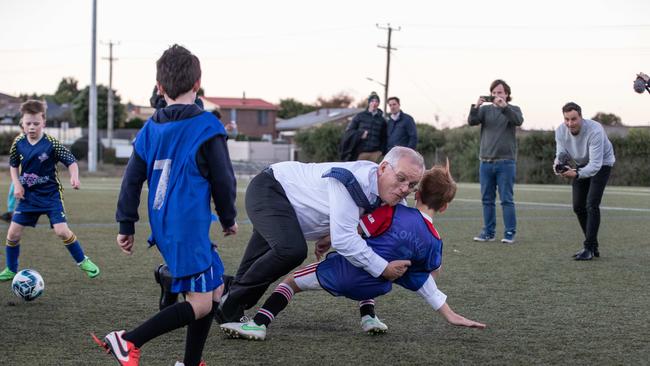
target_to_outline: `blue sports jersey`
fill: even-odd
[[[363,217],[361,222],[365,232],[371,235],[366,241],[369,247],[388,262],[396,260],[410,260],[412,264],[404,275],[394,282],[413,291],[419,290],[429,277],[431,272],[439,268],[441,264],[443,243],[433,225],[423,217],[419,210],[400,205],[394,207],[382,206],[371,214]],[[337,253],[330,253],[325,260],[318,265],[316,272],[319,282],[323,288],[335,296],[343,296],[359,301],[376,297],[390,292],[393,283],[381,277],[375,278],[363,269],[354,266],[344,257]]]
[[[219,134],[226,135],[223,125],[210,113],[204,112],[192,118],[165,123],[157,123],[150,118],[137,136],[134,145],[135,151],[147,163],[148,201],[149,219],[152,233],[149,241],[158,247],[174,278],[183,277],[205,271],[212,264],[211,243],[209,237],[209,229],[211,221],[210,200],[210,186],[208,180],[202,176],[196,163],[196,152],[204,142]]]
[[[46,211],[55,207],[61,207],[63,203],[63,187],[58,178],[56,166],[58,162],[63,163],[66,167],[77,161],[70,151],[66,148],[56,139],[46,134],[33,146],[29,141],[24,132],[14,140],[10,150],[10,167],[19,168],[19,179],[25,190],[24,199],[20,201],[15,211],[28,212]]]

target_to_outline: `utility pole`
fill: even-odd
[[[113,45],[119,45],[119,42],[115,43],[111,41],[107,43],[109,46],[109,57],[104,59],[109,61],[109,82],[107,106],[107,134],[108,144],[109,148],[112,148],[112,144],[114,124],[114,100],[112,84],[113,66],[113,61],[117,61],[117,58],[113,58]]]
[[[385,27],[378,24],[376,24],[377,28],[386,30],[388,31],[387,46],[378,45],[378,47],[386,49],[387,53],[386,70],[386,74],[384,86],[384,113],[386,113],[389,84],[390,66],[390,60],[391,50],[398,50],[395,48],[391,48],[391,39],[393,30],[400,31],[402,27],[392,28],[389,22]]]
[[[88,172],[95,172],[97,168],[97,99],[96,76],[96,36],[97,0],[93,0],[92,5],[92,25],[91,48],[91,82],[89,92],[89,122],[88,129],[89,133],[88,148]]]

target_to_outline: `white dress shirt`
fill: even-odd
[[[375,277],[379,277],[386,267],[388,263],[371,249],[357,232],[359,218],[363,213],[363,209],[358,207],[343,184],[333,178],[321,177],[333,167],[345,168],[354,174],[369,202],[375,202],[378,197],[377,164],[369,161],[357,161],[355,162],[320,163],[281,162],[271,165],[275,178],[282,186],[295,211],[305,239],[310,240],[317,240],[329,234],[331,237],[332,247],[354,265],[363,269]]]

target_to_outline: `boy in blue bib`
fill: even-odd
[[[199,366],[203,349],[212,321],[213,302],[219,301],[222,290],[223,265],[209,238],[211,215],[210,203],[213,198],[225,235],[236,234],[235,210],[236,184],[226,144],[226,133],[221,123],[210,113],[204,111],[194,103],[200,86],[201,69],[199,59],[183,47],[175,45],[166,50],[157,62],[157,87],[166,100],[166,107],[156,110],[135,138],[134,149],[123,178],[116,216],[121,228],[116,241],[123,252],[132,254],[134,242],[134,223],[139,219],[137,210],[144,181],[148,183],[148,208],[151,233],[149,244],[157,246],[172,276],[172,292],[185,294],[185,301],[167,307],[133,330],[111,332],[101,341],[95,337],[96,342],[105,347],[124,366],[138,366],[141,347],[148,341],[175,329],[188,326],[183,364],[187,366]]]

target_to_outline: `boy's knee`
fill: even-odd
[[[195,315],[195,319],[200,319],[206,316],[211,313],[212,309],[212,292],[208,293],[186,293],[186,299],[191,305]]]
[[[22,230],[19,228],[15,227],[15,225],[10,225],[10,227],[7,233],[7,240],[15,242],[20,241],[22,234]]]
[[[302,291],[295,281],[294,274],[292,273],[286,277],[285,278],[282,282],[283,283],[291,287],[295,294]]]
[[[62,240],[66,240],[72,238],[70,237],[74,236],[73,232],[66,226],[62,227],[59,227],[55,226],[54,229],[55,234]]]

